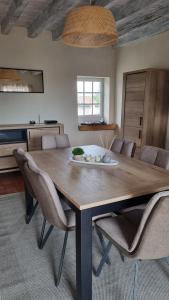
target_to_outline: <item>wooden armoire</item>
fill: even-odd
[[[124,73],[123,78],[123,99],[122,120],[122,124],[123,136],[127,138],[135,141],[138,148],[144,145],[150,145],[164,148],[165,146],[167,126],[169,107],[169,71],[165,70],[153,69],[146,69],[130,72]]]

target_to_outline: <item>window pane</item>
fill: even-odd
[[[85,92],[92,92],[92,81],[85,81]]]
[[[96,104],[100,104],[101,100],[100,102],[101,98],[100,93],[96,93],[94,94],[93,95],[93,103]]]
[[[83,115],[83,105],[78,105],[78,114],[79,116]]]
[[[101,111],[100,110],[100,105],[99,104],[95,104],[94,106],[93,104],[93,115],[100,115]]]
[[[78,93],[78,102],[79,104],[83,104],[83,93]]]
[[[93,92],[100,92],[101,88],[101,83],[99,82],[93,82]]]
[[[83,92],[83,81],[77,81],[77,91],[79,92]]]
[[[85,98],[84,96],[85,100],[84,98],[85,104],[92,104],[92,93],[85,93]]]
[[[92,105],[86,105],[85,108],[85,115],[92,115]]]

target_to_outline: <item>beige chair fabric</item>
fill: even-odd
[[[42,149],[45,150],[49,149],[66,148],[71,147],[68,135],[66,134],[62,134],[64,135],[46,135],[42,136]]]
[[[169,170],[169,151],[163,149],[159,149],[158,153],[157,154],[156,160],[155,161],[155,165],[165,169]]]
[[[32,188],[36,198],[37,199],[42,210],[42,212],[45,218],[50,224],[55,226],[65,231],[74,229],[75,224],[68,220],[72,220],[72,216],[71,218],[70,215],[74,213],[70,210],[69,214],[69,218],[67,218],[56,190],[54,185],[51,179],[48,174],[37,167],[33,162],[29,160],[24,166],[24,171],[29,179],[31,183]]]
[[[22,148],[18,148],[13,151],[13,154],[15,158],[19,168],[23,177],[24,182],[25,186],[27,189],[30,195],[34,198],[35,198],[34,193],[31,186],[29,179],[26,175],[24,171],[24,167],[25,161],[26,163],[29,159],[30,160],[35,163],[31,155],[27,152],[25,152]]]
[[[123,252],[130,257],[140,259],[157,259],[169,256],[169,191],[161,192],[155,195],[151,198],[144,211],[142,210],[136,209],[122,215],[107,218],[96,221],[96,225],[109,240],[114,244]]]
[[[169,170],[169,151],[159,148],[151,146],[144,146],[141,153],[140,157],[140,161],[141,160],[150,164],[152,164],[165,169]],[[121,211],[122,213],[132,211],[130,210],[136,209],[135,207],[130,207]],[[141,205],[136,208],[138,209],[145,209],[146,205],[144,204]]]
[[[164,149],[145,145],[147,146],[144,146],[141,152],[140,156],[140,160],[141,160],[148,163],[158,166],[162,168],[167,169],[169,170],[169,151],[168,151]]]
[[[122,154],[128,157],[133,157],[134,155],[135,150],[136,146],[136,144],[132,141],[126,139],[120,138],[115,138],[110,148],[111,151],[113,152]]]

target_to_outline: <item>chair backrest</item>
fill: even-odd
[[[29,160],[24,164],[24,170],[31,183],[32,188],[36,198],[42,210],[42,212],[47,221],[51,224],[63,230],[67,230],[67,220],[62,206],[58,195],[55,187],[51,179],[47,173],[40,169],[36,166],[33,161]]]
[[[158,150],[159,148],[151,146],[149,146],[145,145],[142,149],[140,156],[140,160],[141,160],[148,163],[153,164],[154,164],[157,157]]]
[[[133,157],[134,155],[135,150],[136,146],[135,142],[132,141],[127,139],[121,138],[123,139],[119,138],[115,138],[110,148],[110,150],[116,153],[119,153],[124,155],[128,157]]]
[[[158,153],[157,154],[156,160],[155,161],[155,165],[165,169],[169,170],[169,151],[163,149],[159,149]]]
[[[59,135],[59,134],[57,135],[46,135],[42,136],[42,148],[43,150],[52,149],[62,148],[66,148],[70,147],[70,143],[69,138],[67,134]]]
[[[157,259],[169,256],[169,191],[164,191],[166,192],[161,192],[157,194],[152,197],[147,205],[145,210],[140,224],[130,249],[134,256],[140,259]]]
[[[167,169],[169,170],[169,151],[166,150],[161,148],[150,146],[146,146],[148,145],[144,146],[141,152],[140,156],[140,160],[141,160],[148,163],[158,166],[162,168]]]
[[[31,155],[27,152],[25,152],[22,148],[18,148],[13,151],[13,154],[15,158],[19,168],[23,177],[25,186],[32,197],[34,198],[34,194],[30,183],[29,180],[26,175],[24,171],[24,166],[25,162],[27,162],[29,160],[33,161],[33,159]]]

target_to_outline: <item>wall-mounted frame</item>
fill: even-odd
[[[0,67],[0,93],[44,93],[44,88],[43,71],[41,70],[24,69],[12,68],[8,68]]]

